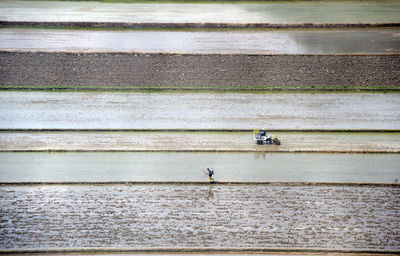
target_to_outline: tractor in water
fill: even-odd
[[[254,130],[254,138],[255,142],[257,145],[272,144],[279,145],[281,144],[280,141],[276,135],[271,133],[268,134],[265,129],[260,130]]]

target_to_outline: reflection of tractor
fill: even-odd
[[[267,134],[266,130],[264,129],[260,131],[258,130],[254,130],[254,139],[257,145],[269,144],[273,144],[280,145],[280,141],[277,136],[271,133]]]

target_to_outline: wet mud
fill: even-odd
[[[399,250],[400,246],[400,200],[400,188],[342,187],[230,186],[128,186],[42,186],[12,187],[4,186],[0,188],[0,247],[6,249],[41,248],[70,248],[109,247],[113,248],[184,247],[245,247],[350,249]]]
[[[97,29],[101,28],[104,29],[350,29],[379,28],[396,28],[400,27],[400,23],[396,22],[390,23],[301,23],[287,24],[279,23],[275,24],[267,23],[190,23],[172,23],[168,22],[156,23],[132,23],[110,22],[62,22],[20,21],[0,21],[0,26],[8,27],[29,28],[60,28]]]
[[[278,146],[272,145],[256,145],[253,136],[253,132],[135,132],[98,132],[94,131],[78,132],[61,132],[56,131],[50,132],[4,132],[0,133],[0,151],[11,151],[15,152],[34,151],[136,151],[182,152],[184,151],[193,152],[211,151],[216,152],[326,152],[333,153],[337,152],[348,153],[400,153],[400,133],[396,132],[390,133],[377,132],[365,133],[356,132],[336,133],[314,133],[300,132],[284,133],[280,132],[276,133],[282,144]]]

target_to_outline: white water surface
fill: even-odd
[[[120,22],[143,23],[274,23],[287,24],[310,23],[393,23],[400,22],[400,1],[311,1],[302,2],[298,1],[292,2],[234,3],[126,3],[107,3],[72,1],[15,1],[5,0],[0,2],[0,20],[7,21],[58,22]]]
[[[249,129],[259,129],[264,127],[270,130],[277,129],[400,129],[400,93],[197,93],[162,92],[158,93],[134,92],[60,92],[38,91],[0,91],[0,128],[4,128],[91,129]]]
[[[286,182],[352,182],[391,183],[400,181],[400,154],[360,154],[292,153],[201,153],[179,152],[164,153],[156,152],[95,152],[70,152],[68,153],[0,153],[0,182],[59,181],[162,181],[208,181],[205,169],[209,167],[215,168],[215,180],[220,181],[263,181]]]
[[[0,50],[14,50],[55,52],[59,51],[68,52],[122,52],[173,53],[226,54],[269,54],[273,53],[288,54],[302,54],[323,53],[327,54],[344,53],[400,53],[400,29],[372,29],[358,30],[354,29],[340,30],[223,30],[212,31],[186,30],[180,31],[150,30],[126,30],[122,31],[108,30],[87,30],[22,29],[0,29]]]

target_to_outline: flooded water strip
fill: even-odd
[[[304,2],[300,1],[245,3],[184,3],[184,11],[181,3],[117,3],[79,2],[71,1],[14,1],[6,0],[0,2],[0,8],[1,20],[6,21],[51,22],[87,22],[112,23],[116,22],[123,23],[244,23],[276,23],[280,24],[325,23],[338,23],[342,24],[351,23],[400,23],[398,12],[400,5],[399,1],[314,1]]]
[[[398,129],[400,125],[399,113],[400,105],[399,93],[238,93],[168,92],[67,92],[35,91],[0,91],[0,128],[9,129],[148,129],[246,129],[250,130],[265,128],[269,130],[282,129]]]
[[[106,151],[121,152],[295,152],[356,153],[400,153],[400,132],[278,132],[273,132],[279,139],[282,145],[256,145],[253,132],[210,132],[199,131],[195,132],[171,131],[143,131],[139,132],[117,131],[27,131],[0,131],[0,152],[75,152],[102,152]]]
[[[119,182],[124,181],[131,182],[207,182],[206,168],[215,168],[215,181],[226,182],[321,182],[354,183],[398,183],[400,179],[400,154],[327,154],[315,153],[311,154],[303,153],[211,153],[177,152],[171,153],[149,152],[80,152],[54,153],[0,153],[0,182]]]
[[[214,54],[218,53],[263,54],[275,53],[288,54],[299,54],[322,53],[330,54],[343,53],[400,53],[400,29],[336,30],[286,30],[282,31],[272,30],[232,30],[210,31],[150,31],[146,30],[122,31],[76,30],[32,29],[9,29],[0,29],[0,50],[44,51],[49,52],[65,51],[71,52],[143,52],[156,53],[160,52],[167,53],[209,53]],[[364,44],[358,44],[361,39]]]
[[[65,248],[184,248],[222,249],[231,247],[252,248],[285,248],[315,249],[339,251],[399,251],[400,245],[396,235],[400,232],[399,215],[400,189],[389,187],[333,187],[299,186],[172,186],[151,185],[147,186],[113,185],[107,186],[88,186],[0,186],[1,232],[0,247],[6,250],[31,249],[55,250]]]

